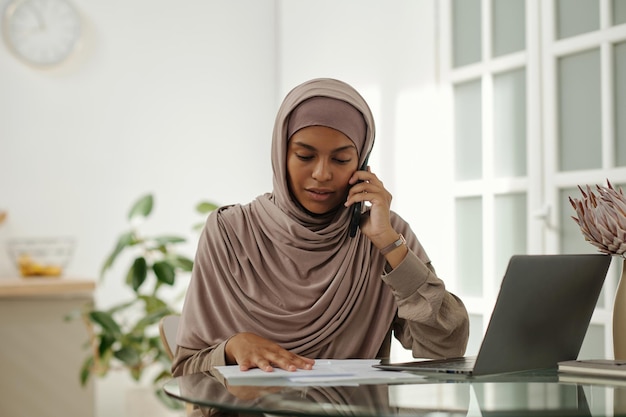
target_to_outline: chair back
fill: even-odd
[[[173,360],[177,345],[176,344],[176,337],[180,316],[178,315],[167,315],[162,318],[159,323],[159,331],[161,340],[165,350],[171,360]]]

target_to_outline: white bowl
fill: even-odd
[[[61,237],[57,238],[17,238],[9,240],[7,244],[8,252],[21,276],[24,277],[57,277],[61,276],[65,267],[72,257],[75,245],[75,239],[67,237]]]

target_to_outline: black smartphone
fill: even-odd
[[[353,204],[352,209],[352,213],[349,228],[349,237],[356,237],[356,232],[360,224],[362,211],[362,202],[358,202]],[[369,154],[360,168],[360,170],[367,170]],[[361,180],[357,182],[362,182]]]

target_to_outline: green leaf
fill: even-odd
[[[98,365],[100,369],[98,371],[98,375],[103,376],[108,372],[110,368],[111,360],[113,358],[114,354],[113,349],[108,349],[110,350],[105,351],[103,355],[99,359],[99,363]]]
[[[206,214],[211,212],[219,208],[219,206],[212,202],[206,201],[202,201],[196,205],[196,211],[201,214]]]
[[[146,336],[140,332],[132,333],[132,331],[126,335],[126,337],[124,343],[126,345],[134,346],[136,348],[137,346],[141,346],[144,344],[144,340]]]
[[[157,384],[161,382],[164,382],[169,379],[173,377],[172,376],[171,372],[170,372],[165,369],[164,369],[158,374],[157,374],[153,380],[153,384]]]
[[[176,268],[178,268],[183,271],[188,272],[192,271],[194,261],[189,258],[186,257],[181,255],[175,255],[169,259],[170,263]]]
[[[134,327],[131,332],[131,334],[144,334],[146,327],[157,324],[161,318],[166,315],[171,313],[171,310],[167,308],[161,309],[148,314],[140,319]],[[148,343],[150,340],[148,338]]]
[[[100,339],[100,343],[98,348],[100,357],[101,356],[105,356],[109,350],[110,350],[117,339],[110,334],[108,332],[107,334],[103,334]]]
[[[152,194],[147,194],[136,201],[130,210],[128,215],[128,219],[131,220],[135,217],[140,216],[145,218],[150,214],[153,208],[153,204],[154,200]]]
[[[141,378],[142,373],[142,369],[141,367],[138,367],[134,368],[130,368],[130,373],[132,377],[135,381],[139,381]]]
[[[118,338],[121,334],[121,329],[117,323],[109,313],[102,311],[90,311],[89,314],[89,318],[94,322],[98,324],[104,331],[109,333]]]
[[[173,266],[169,262],[165,261],[158,261],[153,264],[153,270],[159,282],[169,285],[173,285],[175,280],[175,270]]]
[[[120,235],[114,249],[111,253],[107,258],[101,269],[100,277],[101,279],[106,271],[112,266],[115,261],[117,257],[125,248],[133,245],[137,243],[134,236],[133,232],[127,232],[121,235]]]
[[[134,291],[137,292],[141,286],[145,281],[147,276],[147,263],[144,257],[140,256],[134,260],[133,264],[130,269],[126,280],[130,277],[131,284]]]
[[[120,311],[124,310],[128,308],[137,302],[137,301],[138,300],[134,299],[133,300],[116,305],[108,309],[107,312],[110,314],[114,314]]]
[[[143,300],[145,304],[145,309],[148,314],[158,311],[166,309],[170,310],[167,303],[159,298],[153,295],[143,295],[138,298]]]
[[[160,336],[154,336],[147,339],[148,343],[154,350],[159,352],[159,354],[163,352],[164,353],[163,345]],[[171,314],[171,311],[168,311],[167,314]]]
[[[178,236],[160,236],[155,238],[154,239],[154,243],[155,242],[157,246],[165,246],[169,244],[173,244],[182,243],[186,241],[186,239],[182,237]]]
[[[80,385],[84,387],[87,383],[91,374],[91,370],[93,366],[94,359],[93,356],[88,356],[84,361],[80,369],[80,372],[79,376],[80,380]]]
[[[140,354],[137,350],[129,346],[125,346],[115,352],[114,351],[114,356],[119,360],[129,367],[135,367],[139,365],[141,360]]]

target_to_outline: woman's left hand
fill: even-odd
[[[378,249],[383,249],[397,240],[400,234],[392,228],[390,217],[390,209],[392,197],[391,193],[385,188],[382,182],[368,167],[367,171],[357,170],[352,176],[349,181],[352,186],[349,191],[347,200],[345,204],[348,208],[357,202],[370,203],[370,209],[362,215],[360,226],[361,232],[369,238]],[[405,257],[408,250],[405,245],[400,245],[397,249],[387,253],[385,256],[389,265],[394,268],[400,264]]]
[[[376,238],[385,236],[390,231],[394,232],[390,222],[390,209],[392,198],[391,193],[385,188],[383,183],[368,167],[367,171],[357,170],[350,179],[349,182],[352,186],[349,191],[347,200],[345,204],[348,207],[358,202],[368,202],[370,206],[369,210],[362,218],[360,226],[362,232],[376,244]]]

